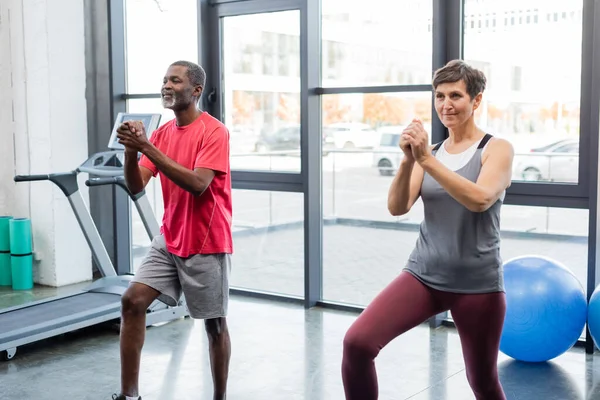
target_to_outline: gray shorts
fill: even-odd
[[[158,299],[170,306],[176,306],[183,291],[190,316],[195,319],[209,319],[227,316],[229,293],[229,276],[231,268],[231,255],[223,253],[215,254],[197,254],[186,258],[182,258],[170,253],[167,249],[164,237],[160,235],[153,239],[149,252],[137,271],[132,281],[150,286],[161,293]]]

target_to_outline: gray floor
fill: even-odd
[[[314,309],[306,311],[300,306],[236,297],[231,301],[230,324],[233,350],[228,398],[232,400],[280,399],[285,400],[340,400],[344,398],[340,375],[341,346],[344,333],[357,315],[330,310]],[[9,362],[0,363],[0,399],[60,399],[97,400],[108,399],[119,384],[118,336],[114,331],[95,329],[20,349],[18,357]],[[473,399],[465,377],[459,340],[454,330],[444,327],[432,330],[425,326],[420,326],[391,342],[377,358],[381,399],[442,400]],[[211,399],[212,388],[206,348],[207,344],[202,323],[187,319],[148,329],[143,355],[141,385],[144,400],[174,400]],[[600,355],[588,356],[580,349],[574,349],[549,363],[529,365],[514,362],[501,354],[499,360],[501,379],[509,399],[588,400],[600,398]]]

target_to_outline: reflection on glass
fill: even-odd
[[[161,113],[161,120],[158,126],[161,126],[175,118],[172,110],[163,108],[160,99],[133,99],[127,101],[127,111],[133,113]],[[159,179],[151,179],[146,188],[146,193],[149,198],[150,203],[159,221],[161,221],[164,213],[163,206],[163,202],[160,181]]]
[[[501,255],[505,261],[513,257],[532,254],[550,257],[562,263],[573,272],[580,282],[585,290],[587,285],[587,262],[589,210],[505,205],[502,212],[502,234]]]
[[[465,0],[464,48],[465,60],[482,70],[488,78],[488,86],[484,95],[482,107],[477,111],[477,123],[493,134],[511,141],[516,151],[513,172],[513,180],[578,183],[579,167],[579,140],[582,26],[583,0],[562,1],[532,0],[525,2],[503,2],[491,0]]]
[[[399,224],[395,227],[385,226],[381,224],[373,223],[368,226],[357,226],[348,220],[324,226],[323,231],[323,300],[365,306],[388,284],[399,274],[413,248],[418,236],[418,230],[412,225]],[[359,219],[369,218],[367,208],[386,202],[387,194],[381,193],[376,197],[374,192],[372,198],[363,207],[364,212],[355,216]]]
[[[350,218],[392,221],[399,219],[389,215],[385,198],[390,184],[402,158],[402,153],[398,145],[401,132],[415,118],[420,118],[431,136],[432,100],[431,92],[423,93],[334,94],[322,96],[322,131],[325,153],[322,161],[323,169],[323,200],[325,217]],[[410,214],[402,218],[419,220],[423,217],[420,202]],[[378,202],[368,202],[373,198],[377,198]]]
[[[231,287],[285,294],[303,298],[304,288],[304,210],[302,193],[292,193],[261,191],[240,190],[234,189],[232,197],[233,201],[233,225],[234,253],[232,257]]]
[[[418,224],[423,219],[422,207],[420,211],[420,220],[398,220],[395,224],[381,219],[371,210],[385,207],[388,186],[383,185],[378,189],[367,181],[362,181],[362,193],[369,193],[362,198],[362,208],[355,207],[354,215],[336,220],[331,219],[324,225],[323,256],[323,294],[324,300],[365,306],[393,279],[399,274],[413,248],[418,235]],[[588,239],[587,235],[588,211],[567,209],[504,205],[502,215],[501,256],[506,261],[514,257],[533,254],[549,257],[562,263],[572,271],[585,289],[587,285],[587,261]],[[338,198],[340,203],[353,201],[349,198],[360,190],[346,190],[346,196]]]
[[[136,209],[132,202],[131,207],[132,250],[133,266],[134,271],[138,268],[149,247],[151,242],[144,228],[143,223]],[[173,110],[163,108],[160,99],[132,99],[127,101],[127,112],[134,113],[161,113],[160,127],[174,118]],[[162,190],[159,178],[152,178],[145,189],[146,195],[156,218],[160,226],[164,213]],[[163,78],[159,78],[158,86],[159,88]]]
[[[525,233],[555,235],[564,235],[585,238],[588,236],[589,221],[589,211],[584,209],[553,208],[510,205],[504,205],[502,209],[502,230]],[[581,255],[586,257],[587,253]]]
[[[159,93],[163,77],[169,65],[177,60],[198,61],[197,28],[197,0],[125,0],[125,28],[127,71],[127,93]]]
[[[227,17],[223,19],[224,117],[231,134],[231,159],[232,169],[283,171],[300,172],[300,64],[299,11],[286,11],[282,12]]]
[[[324,87],[393,85],[398,84],[429,84],[431,80],[432,50],[432,0],[370,0],[367,6],[361,1],[336,0],[322,0],[322,78]]]
[[[141,264],[144,258],[147,254],[150,248],[152,239],[149,236],[143,224],[142,219],[132,201],[130,201],[131,223],[131,236],[132,248],[131,252],[132,256],[132,272],[135,273]],[[154,202],[154,194],[153,181],[157,181],[157,179],[153,179],[148,185],[151,189],[145,193],[154,209],[156,211],[156,205]],[[159,227],[161,224],[161,218],[155,214],[145,218],[155,217],[159,223]],[[162,216],[162,204],[160,208]]]
[[[402,260],[410,255],[418,234],[418,225],[423,219],[423,205],[419,200],[407,215],[399,217],[391,216],[387,208],[387,196],[390,185],[402,158],[402,153],[398,145],[401,132],[415,118],[421,118],[427,131],[431,134],[432,102],[431,92],[421,93],[391,93],[326,95],[322,97],[322,132],[328,147],[328,155],[323,157],[323,186],[324,238],[323,295],[325,300],[363,305],[367,304],[399,272]],[[400,234],[396,229],[404,229]]]

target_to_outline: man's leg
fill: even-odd
[[[131,397],[139,396],[138,385],[141,353],[145,338],[146,314],[148,306],[157,298],[171,306],[175,306],[181,295],[181,288],[175,263],[172,255],[167,252],[164,236],[160,235],[154,238],[147,256],[138,269],[132,282],[122,298],[121,339],[120,347],[121,357],[121,394]]]
[[[230,358],[231,354],[231,346],[229,333],[227,325],[226,318],[221,318],[209,319],[205,321],[205,325],[209,343],[209,349],[211,369],[214,386],[214,400],[226,400],[226,391]]]
[[[205,326],[208,337],[210,359],[214,388],[214,400],[225,399],[231,348],[230,338],[226,318],[228,309],[229,291],[229,274],[231,267],[231,258],[229,254],[198,254],[185,259],[176,257],[180,281],[183,289],[190,316],[195,319],[205,320]]]
[[[127,396],[134,397],[138,397],[138,385],[141,351],[144,343],[146,328],[145,324],[146,320],[146,311],[150,304],[159,296],[160,292],[146,285],[133,282],[122,297],[122,313],[120,333],[121,377],[121,393]]]

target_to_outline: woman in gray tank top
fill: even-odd
[[[475,125],[474,112],[480,105],[486,82],[485,74],[460,60],[454,60],[434,73],[435,111],[450,133],[448,139],[434,146],[429,146],[428,136],[419,120],[414,120],[402,133],[400,144],[404,157],[390,188],[388,196],[388,209],[393,216],[406,214],[420,196],[424,205],[424,217],[415,247],[400,275],[385,288],[361,314],[347,332],[344,341],[342,376],[347,400],[374,400],[379,396],[374,361],[380,350],[396,337],[439,313],[450,310],[460,336],[468,381],[477,399],[502,400],[506,398],[498,378],[497,360],[506,307],[500,246],[500,211],[505,191],[510,185],[514,151],[510,143],[487,134]]]

